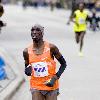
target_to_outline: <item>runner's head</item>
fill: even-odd
[[[42,40],[43,40],[44,31],[44,27],[38,24],[36,24],[32,27],[31,32],[31,36],[34,42],[38,42]]]
[[[85,4],[84,2],[80,2],[79,5],[79,10],[81,10],[81,12],[84,8]]]

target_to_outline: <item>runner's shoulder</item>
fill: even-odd
[[[78,9],[74,11],[74,15],[75,14],[81,11]]]
[[[55,55],[60,53],[58,47],[54,44],[49,43],[51,44],[49,44],[50,48],[50,52]]]
[[[49,43],[50,49],[53,50],[51,49],[55,50],[59,48],[54,44],[50,43]]]
[[[28,52],[28,48],[25,48],[23,51],[23,53],[27,53]]]

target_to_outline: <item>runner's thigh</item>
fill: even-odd
[[[34,91],[34,93],[32,93],[32,100],[45,100],[43,95],[38,91]]]
[[[84,37],[84,36],[86,32],[84,31],[83,32],[82,31],[80,35],[82,36],[80,37]]]
[[[46,95],[46,100],[57,100],[57,95],[58,95],[56,91],[52,91]]]

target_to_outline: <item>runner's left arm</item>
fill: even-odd
[[[67,65],[66,66],[66,62],[64,58],[59,51],[59,50],[55,45],[51,45],[50,47],[50,51],[52,59],[56,58],[59,62],[61,65],[59,69],[55,75],[49,80],[46,82],[46,85],[50,87],[54,87],[52,86],[54,85],[56,80],[60,78],[61,75],[64,71]]]
[[[67,65],[66,62],[65,58],[63,57],[58,48],[54,45],[53,46],[52,51],[52,55],[57,59],[60,64],[60,67],[56,74],[57,78],[59,79],[62,74],[64,71]]]

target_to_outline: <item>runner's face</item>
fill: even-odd
[[[42,33],[41,29],[37,28],[32,28],[31,31],[31,36],[33,40],[33,41],[37,42],[43,39],[43,31]]]
[[[84,9],[84,4],[82,3],[79,4],[79,9],[82,10]]]

